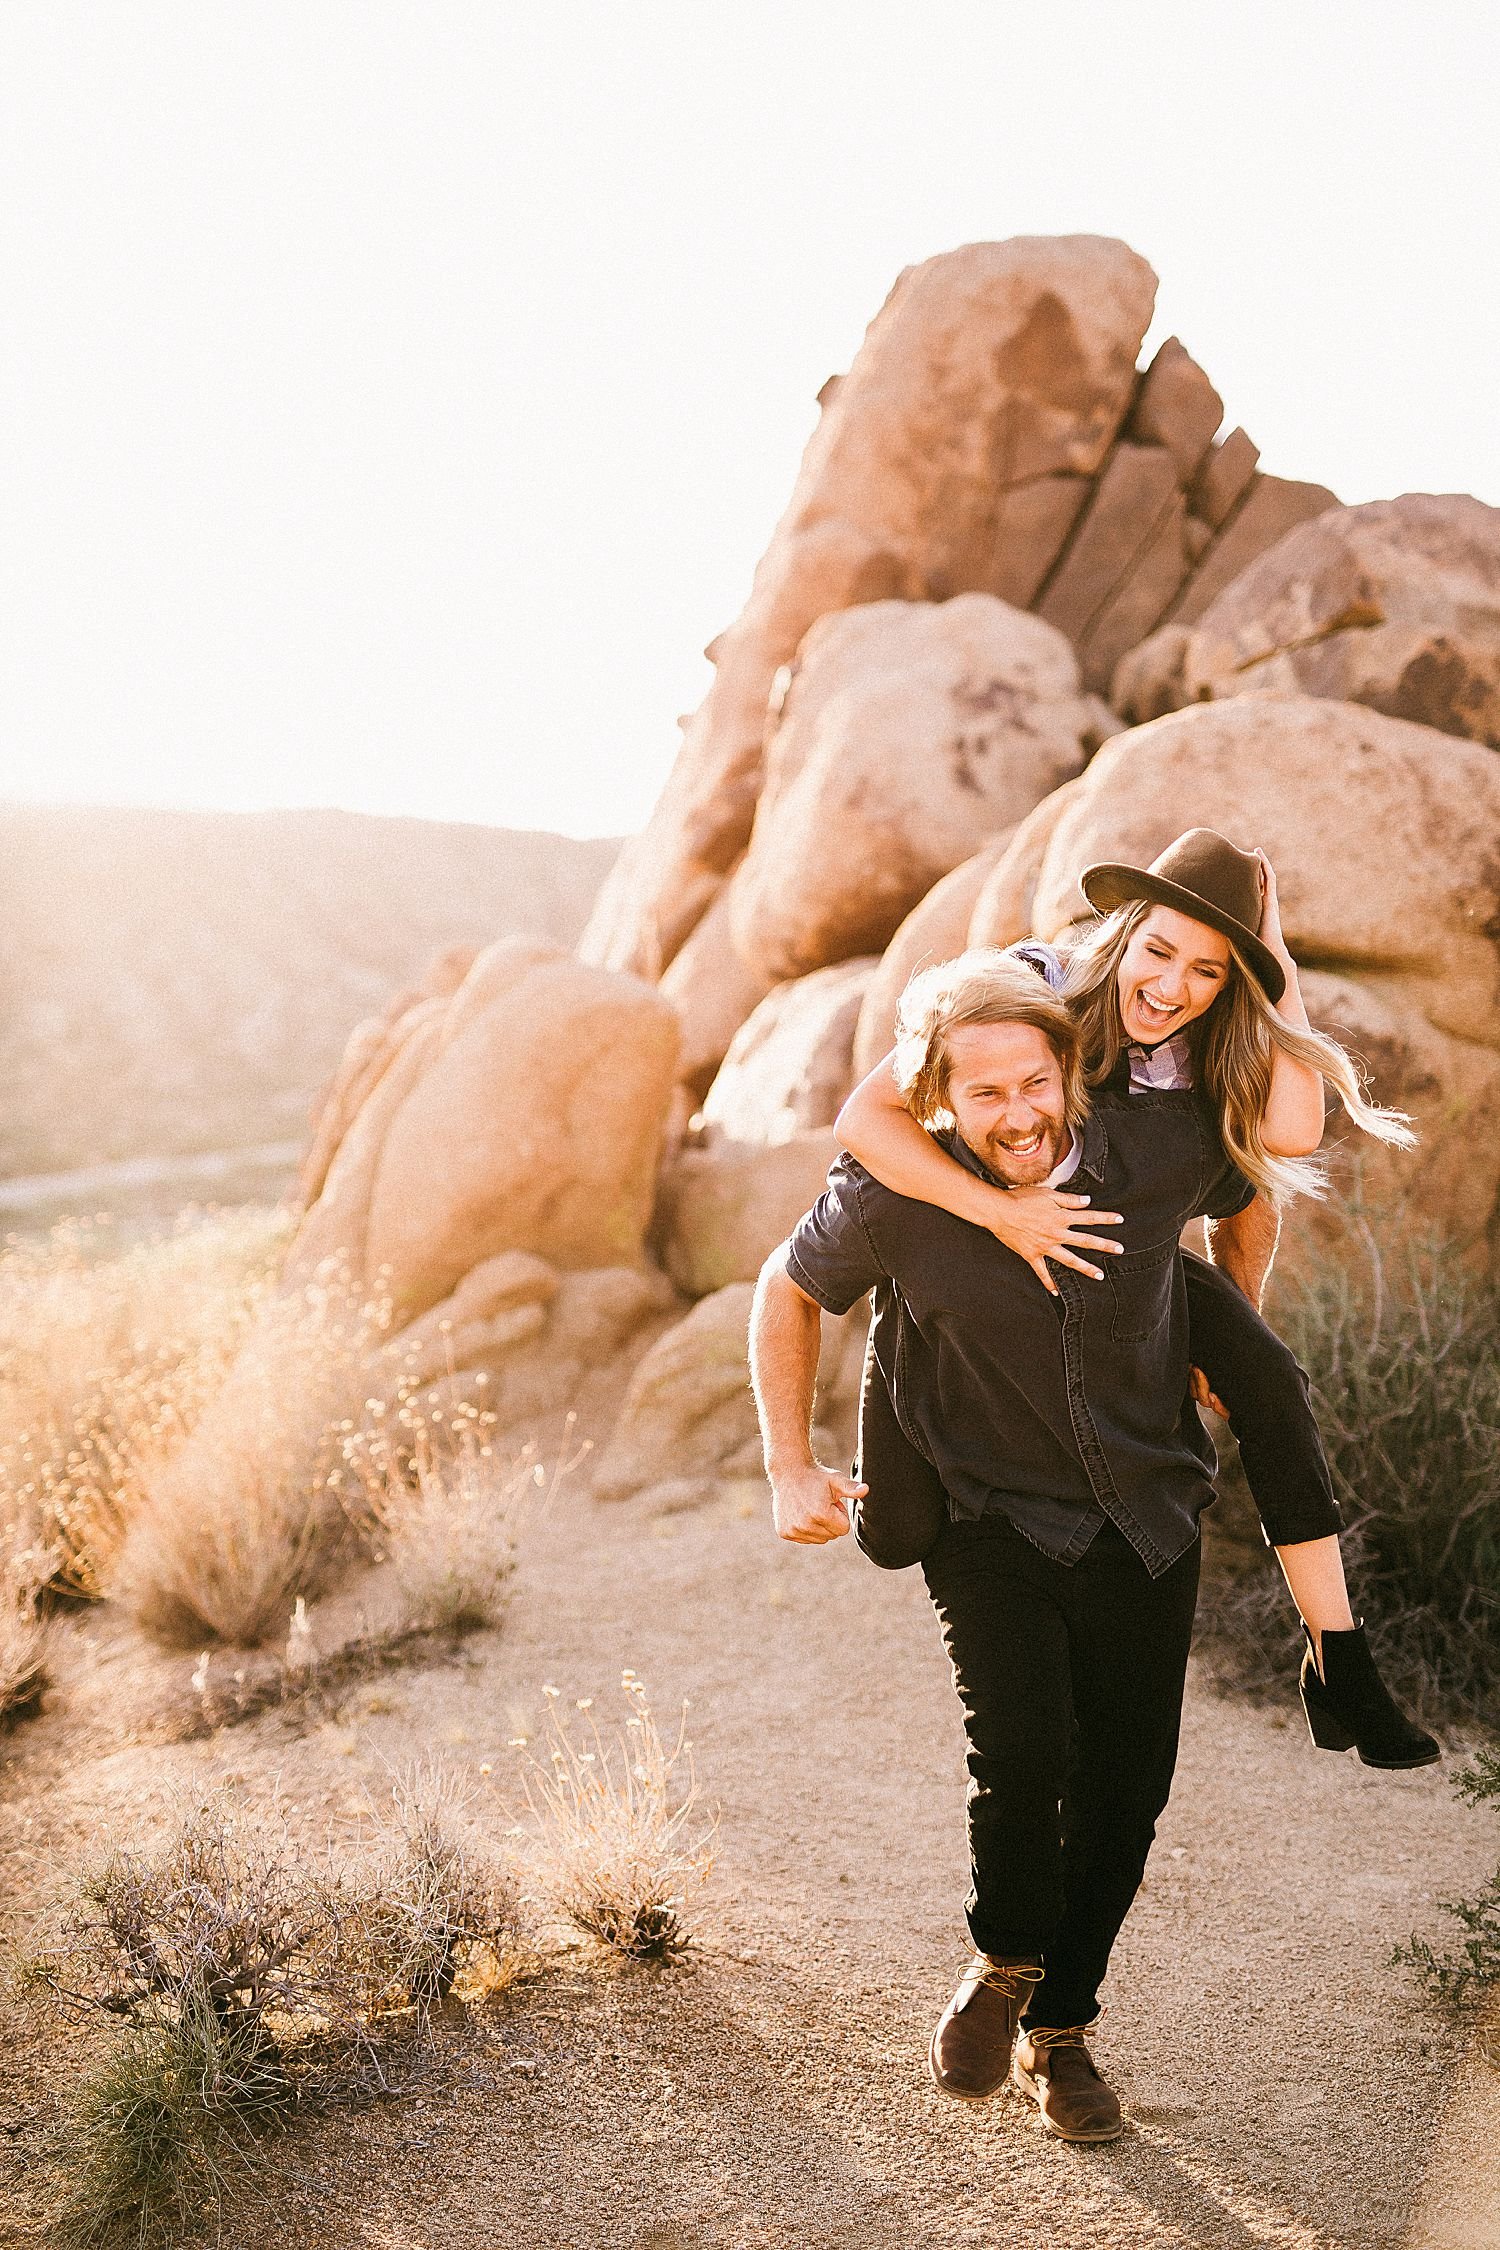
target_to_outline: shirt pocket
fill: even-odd
[[[1175,1238],[1163,1244],[1110,1258],[1106,1270],[1113,1301],[1111,1336],[1117,1342],[1143,1341],[1156,1335],[1168,1319],[1172,1303],[1171,1269],[1179,1247]]]

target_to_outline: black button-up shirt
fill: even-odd
[[[1214,1450],[1187,1398],[1188,1325],[1178,1237],[1194,1216],[1225,1217],[1245,1207],[1255,1191],[1225,1156],[1211,1105],[1193,1091],[1149,1093],[1104,1090],[1082,1128],[1082,1160],[1071,1186],[1123,1215],[1123,1254],[1109,1257],[1103,1283],[1054,1264],[1059,1296],[1052,1297],[1027,1265],[986,1230],[883,1187],[847,1152],[832,1167],[826,1191],[791,1236],[786,1267],[796,1285],[830,1313],[841,1314],[875,1290],[874,1354],[907,1437],[939,1470],[954,1516],[972,1518],[997,1505],[1040,1549],[1071,1565],[1109,1517],[1158,1576],[1191,1545],[1212,1491]],[[980,1177],[991,1177],[957,1134],[942,1143]]]

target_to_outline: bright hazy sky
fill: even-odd
[[[4,0],[0,36],[0,792],[15,797],[238,806],[325,804],[599,834],[641,824],[708,675],[700,648],[736,612],[791,483],[824,377],[846,366],[898,269],[955,243],[1025,232],[1122,234],[1161,275],[1157,335],[1178,331],[1278,472],[1328,482],[1347,500],[1459,487],[1500,503],[1495,11],[1432,0],[1254,0],[1254,4],[764,0],[408,0]]]

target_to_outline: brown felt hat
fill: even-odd
[[[1079,880],[1088,902],[1103,914],[1138,899],[1167,906],[1210,926],[1230,938],[1243,953],[1273,1004],[1285,993],[1285,974],[1278,960],[1257,934],[1262,914],[1259,862],[1254,852],[1242,851],[1212,829],[1196,828],[1177,838],[1146,870],[1121,863],[1098,863],[1085,869]]]

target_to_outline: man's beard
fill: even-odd
[[[987,1136],[984,1144],[976,1153],[997,1178],[1009,1185],[1033,1185],[1045,1180],[1063,1158],[1069,1144],[1069,1130],[1065,1119],[1039,1119],[1040,1141],[1034,1149],[1015,1149],[995,1133]]]

